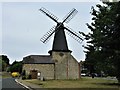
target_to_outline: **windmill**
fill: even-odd
[[[83,40],[78,33],[77,33],[70,28],[66,26],[64,26],[64,23],[68,23],[77,13],[78,11],[74,8],[64,17],[62,22],[58,22],[58,17],[57,17],[50,12],[46,9],[42,7],[42,8],[39,9],[39,10],[50,18],[57,23],[57,25],[52,27],[50,30],[51,31],[49,31],[40,39],[43,43],[47,43],[53,34],[55,33],[54,38],[52,49],[50,52],[53,51],[60,51],[67,52],[71,52],[68,48],[67,42],[66,38],[65,31],[67,31],[67,34],[71,36],[72,38],[81,43],[82,40],[83,42]]]

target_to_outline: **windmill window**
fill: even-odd
[[[61,57],[65,55],[63,53],[59,53],[59,54]]]

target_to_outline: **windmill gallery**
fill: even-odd
[[[51,55],[30,55],[26,57],[23,58],[23,70],[25,70],[27,75],[31,74],[32,78],[37,78],[37,74],[39,73],[41,78],[42,76],[45,79],[79,79],[81,77],[80,70],[80,64],[78,62],[71,54],[72,51],[68,49],[67,41],[66,38],[65,31],[72,37],[79,42],[81,42],[83,39],[75,32],[68,27],[66,27],[62,24],[67,23],[76,15],[77,11],[77,10],[73,8],[64,18],[62,22],[58,22],[58,18],[51,13],[47,10],[44,8],[42,8],[39,10],[50,18],[58,24],[55,26],[46,33],[41,39],[42,42],[45,43],[48,41],[53,34],[54,32],[54,39],[52,48],[53,49],[48,52]]]

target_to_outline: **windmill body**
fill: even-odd
[[[42,8],[39,10],[50,18],[57,23],[57,25],[51,28],[50,31],[46,32],[48,33],[44,35],[41,39],[42,42],[45,43],[48,41],[53,34],[53,32],[54,34],[55,32],[54,37],[53,43],[52,50],[49,51],[50,54],[52,58],[52,61],[55,62],[55,67],[54,78],[57,79],[76,79],[80,78],[80,65],[76,59],[71,55],[71,52],[68,47],[66,38],[65,31],[67,31],[68,35],[72,36],[71,37],[79,42],[83,41],[82,40],[82,39],[79,34],[72,30],[71,28],[64,26],[64,23],[67,23],[76,15],[77,11],[77,10],[73,8],[64,18],[62,22],[58,22],[58,18],[54,15],[44,8]]]
[[[64,29],[64,25],[60,23],[58,23],[56,27],[57,29],[56,30],[54,37],[53,46],[51,51],[49,52],[56,51],[69,52],[71,51],[68,49],[68,47],[66,37]],[[62,25],[58,28],[57,28],[59,25]]]
[[[45,43],[48,41],[53,34],[54,33],[55,33],[54,38],[52,49],[53,50],[48,51],[51,53],[53,51],[58,51],[67,52],[71,52],[68,48],[67,42],[66,38],[65,31],[66,30],[70,36],[71,36],[76,40],[79,42],[83,41],[82,40],[82,38],[77,34],[79,33],[77,33],[69,28],[70,27],[66,27],[65,28],[64,23],[67,23],[76,15],[77,11],[77,10],[73,8],[64,18],[62,22],[58,22],[58,18],[54,15],[44,8],[42,8],[39,10],[50,18],[57,23],[57,26],[55,26],[51,29],[49,30],[51,31],[46,32],[48,33],[44,35],[41,39],[42,42]]]
[[[77,10],[73,8],[65,17],[62,22],[58,22],[58,18],[54,15],[44,8],[42,8],[39,10],[50,18],[57,23],[57,25],[52,27],[41,39],[41,41],[46,44],[54,33],[54,38],[53,43],[52,50],[49,51],[50,55],[30,55],[26,57],[23,58],[23,70],[25,70],[27,75],[31,74],[34,80],[36,78],[37,80],[37,72],[39,72],[42,78],[47,79],[79,79],[81,76],[80,72],[81,72],[80,64],[71,54],[71,52],[68,47],[66,37],[65,32],[67,32],[67,34],[71,36],[71,37],[81,43],[82,39],[78,34],[68,27],[64,26],[64,23],[68,23],[75,15],[77,12]]]

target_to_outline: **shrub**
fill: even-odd
[[[30,74],[26,76],[26,79],[31,79],[31,75]]]
[[[22,80],[25,80],[26,78],[26,76],[22,76]]]

